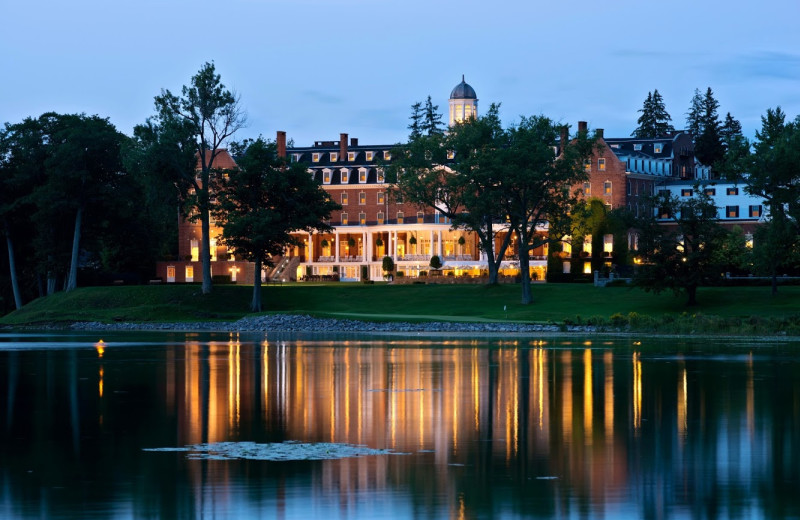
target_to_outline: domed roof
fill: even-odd
[[[452,90],[450,95],[450,99],[478,99],[474,89],[468,84],[464,81],[464,77],[462,74],[462,81]]]

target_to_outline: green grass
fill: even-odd
[[[520,305],[520,285],[483,286],[479,285],[403,285],[334,283],[330,284],[292,284],[263,287],[263,310],[268,313],[304,313],[317,316],[342,317],[379,321],[399,320],[408,321],[448,320],[559,323],[632,324],[642,329],[663,331],[664,328],[688,332],[699,326],[718,332],[734,332],[743,328],[754,333],[765,328],[787,328],[780,320],[800,321],[800,286],[781,287],[777,296],[771,297],[769,287],[701,288],[698,293],[699,306],[689,308],[685,307],[685,297],[664,293],[657,295],[637,289],[621,287],[597,288],[588,284],[534,284],[533,289],[534,302],[530,305]],[[216,320],[234,320],[247,315],[253,287],[226,285],[215,286],[212,295],[202,295],[198,285],[84,287],[70,293],[60,293],[31,302],[22,309],[0,318],[0,325],[30,325],[78,321],[149,321],[158,322]]]

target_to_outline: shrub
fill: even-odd
[[[429,264],[431,268],[437,270],[441,268],[443,264],[439,256],[437,255],[433,255],[430,260],[430,264]]]
[[[367,265],[362,265],[361,268],[361,279],[365,281],[370,279],[369,278],[369,269]]]
[[[212,275],[212,283],[215,284],[230,284],[232,283],[231,276],[232,275]]]
[[[382,270],[386,272],[390,272],[394,271],[395,267],[395,265],[393,259],[389,256],[384,256],[382,260]]]
[[[404,277],[404,274],[406,274],[402,271],[398,271],[396,274],[397,277],[399,278]]]
[[[611,314],[610,319],[611,325],[618,327],[622,327],[628,325],[628,317],[620,313],[616,313],[612,315]]]

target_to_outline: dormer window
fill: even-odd
[[[655,143],[654,146],[654,153],[662,153],[663,148],[663,144],[661,143]]]
[[[378,168],[377,171],[377,182],[380,183],[384,183],[385,181],[385,177],[384,172],[382,168]]]
[[[338,152],[330,152],[330,160],[331,162],[335,162],[338,161]]]
[[[340,170],[341,174],[341,181],[340,179],[341,184],[347,184],[348,182],[348,177],[350,170],[346,168],[343,168]]]
[[[327,168],[323,169],[323,184],[330,184],[331,182],[332,170],[331,170]]]
[[[367,182],[367,176],[368,170],[365,168],[359,168],[359,183],[363,183],[362,184]]]
[[[293,155],[292,153],[292,162],[299,162],[302,155],[303,154],[298,153],[294,153]]]
[[[383,159],[389,161],[387,160],[391,160],[391,152],[387,150],[383,151]]]
[[[348,154],[348,162],[352,162],[356,160],[357,152],[351,151],[349,151]]]
[[[316,152],[312,154],[312,162],[316,163],[320,162],[320,161],[322,154],[317,152]]]
[[[642,149],[642,145],[641,143],[637,143],[635,144],[634,145],[634,151],[641,151]]]
[[[366,151],[365,153],[365,157],[366,161],[373,161],[374,159],[374,151]]]

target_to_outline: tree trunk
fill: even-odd
[[[7,225],[6,226],[6,231],[7,245],[9,260],[9,266],[12,288],[16,309],[18,310],[22,308],[22,301],[19,286],[15,262],[15,258],[12,239]]]
[[[46,295],[49,296],[56,292],[57,274],[53,270],[52,266],[53,262],[52,256],[48,256],[48,265],[46,291]]]
[[[210,234],[209,211],[207,207],[201,208],[201,244],[200,248],[202,277],[202,284],[201,288],[202,294],[210,294],[212,290],[212,285],[210,245]]]
[[[65,286],[65,292],[71,291],[77,288],[77,272],[79,257],[79,246],[81,234],[81,229],[83,208],[79,206],[76,214],[70,266],[67,282]]]
[[[259,255],[254,262],[254,270],[253,291],[252,300],[250,308],[252,312],[261,312],[262,308],[261,291],[261,271],[262,261]]]
[[[529,251],[527,247],[523,245],[525,243],[520,239],[519,257],[521,278],[521,286],[522,292],[521,299],[521,303],[525,305],[532,303],[532,297],[530,275],[530,271],[529,267],[530,263]]]

